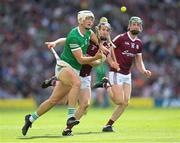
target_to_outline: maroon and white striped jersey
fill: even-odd
[[[142,50],[142,44],[141,40],[137,38],[133,39],[130,37],[129,32],[128,32],[121,34],[117,36],[113,39],[113,42],[116,47],[114,50],[116,58],[120,68],[120,71],[117,71],[120,73],[127,75],[128,74],[131,72],[131,67],[134,59],[137,54],[141,54]],[[110,72],[111,71],[117,72],[116,70],[112,68],[110,68]]]

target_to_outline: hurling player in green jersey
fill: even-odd
[[[85,10],[78,12],[77,18],[78,20],[78,26],[75,28],[71,30],[67,37],[63,52],[60,56],[61,60],[57,61],[55,73],[57,79],[61,81],[58,85],[55,86],[51,95],[47,100],[42,103],[34,113],[26,115],[25,118],[25,123],[22,129],[22,135],[26,135],[29,128],[30,127],[31,127],[33,122],[41,116],[48,111],[60,100],[67,94],[69,99],[68,102],[68,114],[67,125],[76,125],[80,122],[74,117],[75,110],[75,106],[77,102],[77,98],[80,90],[81,82],[79,77],[79,73],[82,64],[88,64],[94,61],[102,58],[102,56],[101,52],[97,52],[96,56],[91,57],[87,57],[85,56],[88,45],[90,40],[94,41],[97,45],[99,45],[102,51],[105,52],[109,52],[103,46],[103,45],[98,43],[98,40],[95,34],[90,30],[94,23],[94,15],[91,11]],[[48,48],[53,48],[56,46],[56,42],[52,43],[48,43]]]
[[[103,55],[105,56],[103,59],[97,60],[90,65],[88,64],[82,65],[80,72],[81,85],[80,92],[78,98],[78,105],[79,105],[75,113],[75,118],[79,120],[80,120],[85,113],[87,113],[87,110],[89,106],[91,98],[91,76],[90,74],[93,66],[100,64],[106,59],[106,56],[111,56],[111,54],[107,54],[109,55]],[[105,47],[109,49],[110,48],[108,45],[108,37],[110,36],[111,30],[111,26],[108,22],[108,19],[104,17],[102,17],[99,22],[99,23],[96,27],[96,34],[100,42],[102,42]],[[86,55],[91,56],[93,56],[98,52],[99,48],[94,42],[90,41],[90,43],[87,50]],[[50,86],[56,86],[59,82],[55,76],[52,77],[44,81],[42,85],[42,88],[46,88]],[[71,125],[67,125],[65,129],[63,130],[62,135],[64,136],[68,136],[72,135],[72,130],[73,126]],[[66,41],[66,38],[60,38],[54,42],[56,42],[56,45],[64,45]],[[72,99],[68,99],[68,96],[66,96],[60,101],[60,102],[65,104],[66,103],[70,103],[67,101]],[[118,69],[119,67],[119,66],[112,63],[113,62],[112,60],[111,64],[114,68],[116,66]],[[49,42],[48,42],[47,44],[54,44]]]

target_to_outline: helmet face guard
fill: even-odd
[[[99,24],[95,27],[96,29],[97,36],[98,36],[100,40],[104,41],[107,40],[107,37],[104,37],[100,36],[99,31],[101,27],[102,26],[106,26],[109,30],[111,33],[111,26],[109,22],[108,24],[108,19],[106,17],[102,17],[99,22]]]
[[[131,34],[137,35],[140,31],[141,33],[143,29],[142,26],[143,22],[141,18],[136,16],[134,16],[130,18],[129,23],[128,30],[129,28],[129,27],[132,23],[136,23],[140,24],[140,30],[139,31],[135,30],[130,31],[133,33]]]
[[[134,16],[130,18],[129,23],[129,24],[134,23],[138,23],[142,25],[143,23],[142,19],[139,17]]]
[[[105,26],[108,27],[108,28],[111,32],[111,25],[107,22],[101,22],[103,23],[99,23],[97,26],[98,30],[99,28],[100,30],[101,26]]]
[[[77,17],[78,23],[82,23],[86,18],[87,17],[92,17],[94,21],[95,18],[94,15],[91,11],[87,10],[82,10],[84,11],[79,11]]]

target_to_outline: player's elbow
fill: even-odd
[[[120,106],[123,107],[127,107],[128,105],[128,101],[124,101],[118,100],[114,102],[115,104]]]
[[[76,59],[81,65],[84,64],[83,59],[82,57],[76,57]]]
[[[86,64],[84,60],[81,58],[79,59],[78,60],[78,61],[81,65]]]
[[[81,65],[86,64],[88,64],[89,63],[85,57],[81,57],[77,59],[78,61]]]

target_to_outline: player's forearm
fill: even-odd
[[[142,73],[144,73],[144,72],[146,69],[143,61],[142,56],[141,54],[137,55],[136,55],[135,59],[135,63],[138,70]]]
[[[89,63],[96,61],[94,60],[98,60],[99,59],[95,56],[91,57],[87,57],[83,56],[79,59],[78,58],[78,62],[81,64],[91,64]]]
[[[106,61],[107,61],[110,66],[111,66],[114,61],[113,60],[111,56],[108,56]]]
[[[145,66],[141,66],[137,69],[142,73],[144,73],[145,69],[146,71]]]
[[[66,38],[60,38],[56,40],[55,39],[54,44],[56,44],[57,46],[57,44],[62,46],[63,45],[65,44]]]
[[[109,56],[106,61],[109,63],[110,67],[111,67],[117,70],[118,71],[120,71],[120,68],[118,63],[116,62],[118,61],[114,61],[111,56]]]
[[[101,64],[101,60],[96,60],[88,64],[91,65],[93,67],[95,67]]]
[[[140,62],[136,62],[136,66],[138,70],[142,73],[144,73],[144,72],[146,69],[144,64],[143,61],[138,61]]]

